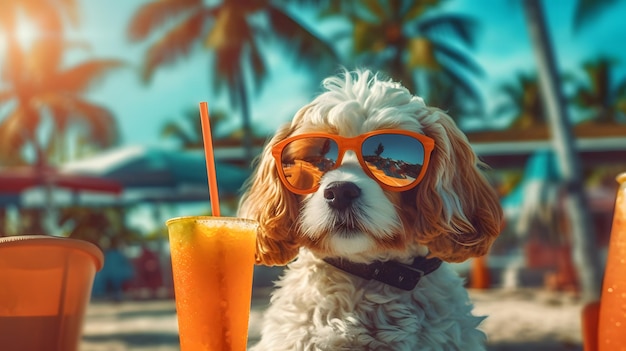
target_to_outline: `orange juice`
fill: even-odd
[[[626,173],[622,173],[617,179],[620,184],[617,196],[606,266],[600,305],[598,337],[598,349],[602,351],[613,351],[626,350]]]
[[[199,216],[175,218],[167,221],[169,236],[181,351],[226,351],[237,350],[242,351],[246,350],[248,325],[251,297],[257,224],[252,221],[236,218]]]

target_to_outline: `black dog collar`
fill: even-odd
[[[408,291],[413,290],[422,277],[434,271],[441,266],[442,262],[439,258],[416,257],[412,264],[404,264],[393,261],[376,261],[370,264],[356,263],[339,258],[334,258],[330,257],[323,260],[333,266],[346,272],[367,280],[374,280]]]

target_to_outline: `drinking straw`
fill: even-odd
[[[203,139],[207,172],[211,208],[213,216],[218,217],[220,216],[220,212],[218,192],[215,165],[213,146],[211,133],[209,112],[208,111],[208,106],[207,102],[200,102],[199,106],[200,112]]]
[[[219,217],[220,213],[218,191],[213,146],[210,125],[210,120],[207,101],[199,104],[205,155],[209,190],[212,213],[213,217]],[[220,312],[222,341],[222,350],[229,350],[233,347],[229,331],[230,320],[228,312],[229,308],[227,299],[224,302],[219,304],[220,308]],[[221,266],[225,266],[225,258],[221,246],[222,242],[218,240],[217,243],[220,254]],[[219,284],[220,296],[226,296],[225,290],[226,288],[225,284]],[[218,270],[218,281],[223,282],[225,278],[222,270]]]

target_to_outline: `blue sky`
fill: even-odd
[[[89,49],[74,49],[69,58],[69,62],[92,58],[121,58],[130,63],[129,67],[116,72],[107,77],[88,94],[91,99],[108,107],[114,112],[118,121],[123,144],[141,144],[156,145],[166,143],[159,135],[164,123],[181,115],[184,110],[197,107],[199,101],[208,101],[210,107],[226,110],[237,124],[240,119],[239,112],[230,108],[225,97],[214,94],[209,84],[209,60],[205,51],[201,51],[168,67],[159,69],[149,85],[142,84],[139,78],[139,67],[146,45],[131,43],[126,39],[125,32],[131,16],[146,0],[108,0],[104,1],[80,1],[82,16],[80,27],[71,31],[71,38],[89,43]],[[499,100],[496,86],[509,79],[515,71],[533,71],[535,64],[521,6],[518,1],[488,0],[449,0],[444,11],[467,14],[481,22],[475,48],[470,52],[487,73],[479,82],[489,107]],[[626,48],[624,44],[626,25],[622,14],[626,13],[626,1],[622,1],[614,7],[600,15],[594,24],[577,33],[572,32],[571,22],[575,1],[545,1],[549,25],[553,41],[557,46],[559,65],[565,70],[579,73],[580,62],[601,52],[621,59],[620,78],[625,76]],[[253,123],[268,135],[279,125],[289,120],[296,110],[310,100],[316,91],[310,79],[289,56],[277,49],[265,53],[270,69],[270,78],[261,92],[255,92],[251,107]],[[323,33],[329,26],[309,20],[309,25]]]

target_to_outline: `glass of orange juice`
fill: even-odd
[[[612,228],[602,290],[599,317],[598,340],[598,350],[604,351],[621,350],[626,350],[626,301],[626,173],[622,173],[616,178],[620,184],[616,199]]]
[[[200,216],[191,216],[170,219],[166,223],[168,228],[181,351],[244,351],[246,347],[251,298],[257,227],[256,222],[240,218]]]

